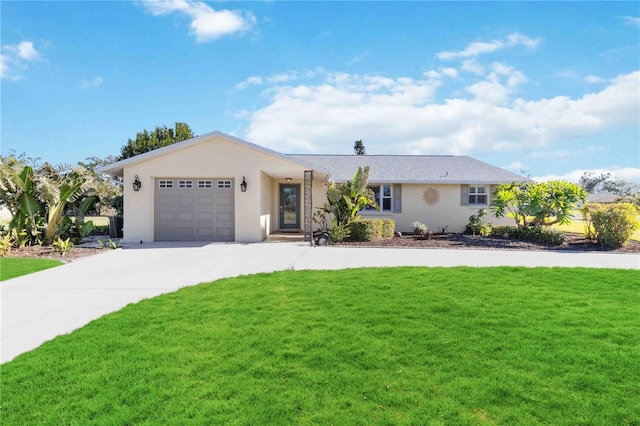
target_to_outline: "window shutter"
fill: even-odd
[[[401,213],[402,211],[401,195],[402,193],[402,185],[400,184],[394,184],[393,187],[393,213]]]
[[[469,186],[468,184],[465,184],[461,185],[461,205],[464,206],[468,206],[469,204]]]

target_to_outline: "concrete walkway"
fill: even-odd
[[[112,250],[58,267],[14,279],[1,283],[1,339],[0,362],[4,363],[59,335],[68,333],[106,314],[120,309],[127,305],[187,286],[233,276],[290,269],[340,269],[358,267],[407,266],[550,266],[640,269],[640,256],[599,253],[535,252],[470,250],[338,248],[334,247],[311,247],[306,243],[258,243],[254,244],[224,243],[152,243]]]

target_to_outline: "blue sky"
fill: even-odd
[[[354,140],[362,139],[369,154],[465,154],[513,171],[526,170],[539,179],[561,177],[576,181],[584,170],[610,172],[617,178],[640,183],[640,3],[634,2],[199,2],[181,1],[55,2],[1,2],[1,154],[14,151],[54,163],[74,163],[91,156],[118,155],[122,146],[139,131],[183,120],[198,134],[219,130],[285,153],[322,153],[351,154]]]

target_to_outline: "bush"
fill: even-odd
[[[507,234],[508,238],[512,238],[517,239],[518,237],[518,228],[515,226],[508,226],[503,225],[499,226],[492,226],[490,236],[493,238],[504,238],[505,234]]]
[[[430,229],[424,224],[418,221],[416,221],[412,223],[413,233],[415,235],[424,235],[430,233]]]
[[[351,239],[355,241],[374,241],[379,239],[392,237],[395,229],[395,222],[390,219],[362,219],[362,220],[350,222],[349,226]]]
[[[539,243],[551,246],[556,246],[564,244],[566,241],[566,236],[564,232],[558,230],[546,228],[541,226],[529,226],[518,229],[517,238],[524,241]]]
[[[340,242],[349,237],[351,233],[350,225],[340,223],[334,220],[332,223],[332,227],[326,231],[329,237],[332,242]]]
[[[563,245],[566,241],[566,237],[565,233],[561,231],[540,226],[529,226],[520,228],[513,226],[496,226],[491,229],[490,236],[494,238],[503,238],[505,234],[508,234],[509,238],[530,242],[538,243],[552,246]]]
[[[602,246],[619,247],[625,244],[631,237],[635,229],[640,228],[640,223],[637,217],[638,212],[631,203],[617,203],[612,205],[602,205],[594,206],[590,212],[592,225],[595,230],[596,239]]]
[[[483,218],[487,215],[486,210],[482,209],[478,209],[477,215],[471,215],[469,218],[469,222],[466,226],[465,230],[465,234],[479,235],[483,236],[487,236],[491,234],[492,225],[489,223],[485,223]]]

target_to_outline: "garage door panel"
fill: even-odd
[[[184,212],[182,211],[178,213],[178,222],[193,222],[194,220],[194,212]]]
[[[181,195],[179,196],[178,197],[178,205],[181,207],[192,207],[194,204],[194,196],[191,195],[187,196]],[[186,191],[188,190],[184,188],[179,188],[178,190]]]
[[[233,197],[229,195],[225,194],[219,194],[216,198],[216,206],[221,207],[232,207],[233,205]]]
[[[216,230],[217,237],[221,240],[228,241],[232,241],[233,239],[233,230],[232,228],[224,227],[217,227]]]
[[[156,180],[155,191],[155,240],[162,241],[193,240],[210,241],[233,241],[235,237],[235,223],[233,180],[223,179],[218,180],[210,178],[193,179],[171,178],[161,178]],[[179,185],[180,181],[194,181],[194,185]],[[224,185],[215,184],[222,181]]]
[[[197,202],[199,207],[210,207],[214,205],[214,197],[212,196],[199,196]]]

